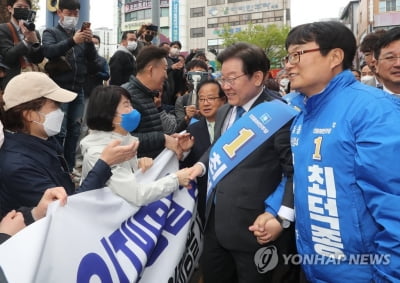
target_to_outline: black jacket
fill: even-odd
[[[64,55],[71,68],[70,71],[57,74],[50,74],[51,78],[61,87],[73,91],[77,92],[81,90],[86,78],[88,65],[94,65],[97,54],[93,42],[87,42],[80,44],[75,44],[72,37],[73,37],[74,33],[69,34],[59,24],[55,27],[46,29],[43,33],[43,55],[51,61]]]
[[[138,157],[148,157],[155,158],[164,148],[165,144],[165,140],[160,114],[153,100],[156,93],[152,91],[145,86],[135,77],[131,75],[129,82],[121,86],[129,92],[133,108],[141,113],[141,120],[137,129],[131,133],[133,135],[139,138],[140,143],[138,151]]]
[[[219,182],[215,187],[216,203],[214,211],[215,215],[215,230],[219,241],[228,249],[246,251],[255,251],[259,246],[253,234],[248,231],[248,227],[253,224],[256,218],[265,211],[264,201],[278,186],[281,181],[283,175],[288,178],[287,185],[292,191],[293,175],[292,157],[290,145],[290,127],[291,121],[285,125],[266,141],[251,153]],[[221,136],[221,131],[225,120],[230,113],[231,105],[227,104],[218,109],[215,127],[215,141]],[[273,93],[265,90],[251,107],[253,107],[265,101],[270,101],[274,99]],[[206,217],[210,214],[213,203],[214,197],[210,196],[208,200],[206,211]],[[201,157],[201,162],[208,166],[208,158],[209,150]]]
[[[117,50],[110,59],[109,63],[110,67],[110,73],[111,77],[110,81],[110,85],[116,85],[120,86],[123,84],[128,82],[131,75],[136,75],[136,61],[133,54],[127,53],[130,51],[121,50]]]
[[[7,23],[2,23],[4,24],[0,24],[0,53],[4,58],[4,62],[2,62],[11,68],[6,72],[6,75],[2,82],[0,89],[4,89],[8,82],[15,76],[19,74],[21,70],[20,59],[21,56],[25,56],[30,63],[38,64],[42,62],[44,58],[42,51],[41,43],[34,44],[30,44],[26,45],[21,41],[15,45],[13,39],[12,35]],[[38,32],[36,32],[39,40],[40,42],[40,36]],[[14,28],[14,25],[11,26]]]
[[[211,145],[210,141],[210,137],[206,120],[203,116],[200,121],[190,125],[187,128],[187,132],[191,134],[194,138],[195,142],[191,150],[189,155],[180,163],[180,167],[183,168],[190,167],[194,165],[208,149]],[[198,202],[197,207],[200,217],[204,224],[205,220],[205,207],[206,203],[207,183],[207,175],[197,178],[198,193]]]
[[[32,207],[36,206],[43,195],[44,191],[49,188],[60,186],[64,187],[69,195],[75,193],[75,187],[69,175],[65,160],[62,157],[62,148],[54,137],[44,140],[37,137],[21,133],[12,133],[5,131],[5,136],[4,143],[0,151],[0,218],[13,209],[18,209],[21,207]],[[81,191],[105,187],[106,182],[111,175],[111,170],[109,166],[100,160],[85,179],[81,187]]]

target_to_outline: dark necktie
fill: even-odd
[[[246,112],[242,106],[237,106],[236,109],[236,115],[234,123]]]

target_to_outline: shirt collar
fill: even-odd
[[[245,104],[241,106],[243,107],[242,108],[247,112],[249,111],[251,107],[254,103],[259,97],[263,92],[264,90],[264,86],[259,93]]]

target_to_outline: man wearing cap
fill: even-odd
[[[137,32],[137,38],[138,36],[137,44],[138,42],[137,48],[134,53],[135,57],[136,55],[136,58],[142,48],[146,46],[152,45],[152,41],[158,34],[158,26],[150,23],[151,24],[143,24],[139,29]]]
[[[11,210],[23,207],[32,207],[37,205],[46,189],[54,187],[64,187],[69,195],[75,193],[75,187],[70,177],[62,152],[61,146],[54,137],[60,130],[64,115],[60,108],[60,103],[66,103],[76,98],[76,93],[61,88],[44,73],[36,72],[27,72],[14,77],[5,88],[3,97],[4,103],[2,109],[2,121],[5,131],[4,143],[0,151],[0,217]],[[134,144],[126,146],[117,146],[118,142],[110,144],[107,150],[104,150],[101,157],[81,185],[82,190],[102,188],[111,175],[110,165],[131,159],[135,153]]]

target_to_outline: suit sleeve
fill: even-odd
[[[13,40],[7,24],[3,23],[5,24],[0,25],[0,54],[4,56],[4,63],[11,67],[19,65],[19,59],[22,55],[28,57],[31,62],[36,64],[42,61],[44,57],[42,52],[42,48],[40,44],[25,44],[21,41],[15,45]],[[39,42],[40,40],[40,36],[38,36]]]
[[[105,187],[107,182],[110,178],[112,175],[110,166],[100,159],[99,158],[92,169],[91,169],[79,188],[78,188],[77,192],[82,192],[101,188]]]
[[[294,211],[293,176],[293,172],[292,155],[290,145],[290,126],[292,122],[291,120],[277,132],[275,137],[274,144],[276,149],[279,153],[279,159],[284,177],[281,183],[274,193],[265,200],[266,210],[267,211],[274,215],[278,214],[283,217],[290,220],[294,221]]]

